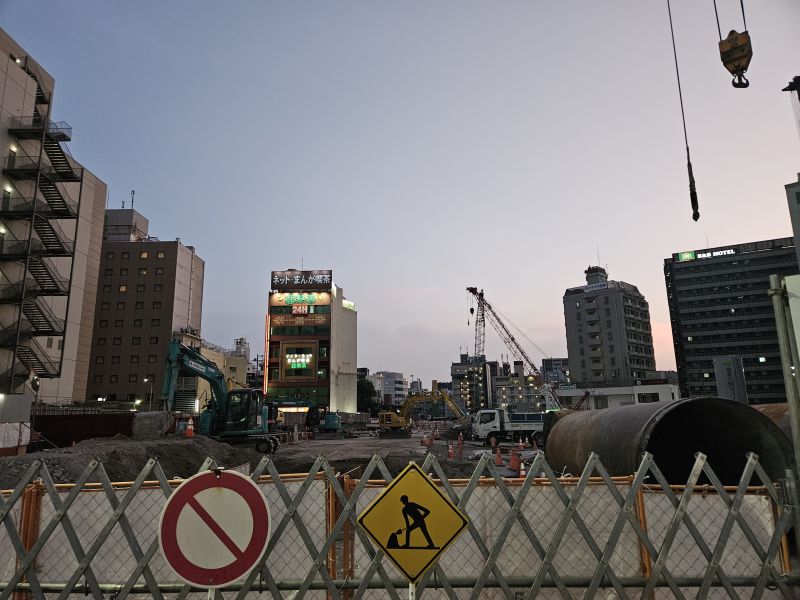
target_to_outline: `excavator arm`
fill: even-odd
[[[162,389],[161,400],[168,411],[173,411],[175,404],[175,395],[177,388],[178,377],[182,375],[197,376],[209,382],[214,398],[212,402],[217,402],[217,414],[224,414],[224,403],[226,402],[228,390],[224,374],[219,369],[216,364],[202,355],[199,349],[189,347],[181,344],[179,340],[171,340],[167,356],[164,383]]]
[[[455,415],[460,422],[464,423],[469,421],[469,417],[461,409],[451,396],[445,392],[436,392],[432,393],[410,396],[400,407],[400,415],[408,422],[410,416],[413,408],[417,405],[424,402],[443,402]]]

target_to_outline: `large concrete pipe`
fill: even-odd
[[[670,483],[677,484],[685,483],[694,463],[694,454],[699,451],[708,456],[708,462],[725,485],[738,485],[748,452],[755,452],[768,476],[774,480],[784,477],[784,470],[791,462],[790,443],[776,425],[766,416],[742,403],[713,397],[676,400],[672,402],[649,403],[602,410],[579,411],[560,419],[554,426],[547,440],[546,456],[549,463],[554,469],[580,474],[591,451],[598,453],[601,461],[611,475],[629,475],[635,472],[645,451],[654,455],[654,460]]]
[[[792,438],[789,407],[788,403],[774,403],[772,404],[767,404],[753,405],[753,408],[770,418],[781,430],[786,436],[790,443]]]

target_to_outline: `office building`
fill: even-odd
[[[676,383],[669,383],[662,379],[656,380],[640,380],[629,385],[596,387],[586,388],[574,386],[562,387],[557,391],[562,405],[585,408],[591,410],[610,408],[655,402],[670,402],[680,398],[679,388]]]
[[[735,356],[741,359],[745,377],[747,397],[751,404],[782,402],[786,401],[772,302],[768,292],[770,275],[786,276],[799,273],[793,238],[783,238],[718,247],[680,252],[663,261],[674,348],[682,397],[714,395],[718,392],[713,359],[719,356]]]
[[[569,363],[568,358],[545,358],[542,362],[541,372],[544,383],[559,384],[569,383]]]
[[[587,285],[566,289],[563,298],[570,375],[572,382],[581,385],[626,385],[637,379],[646,379],[649,372],[656,370],[648,302],[636,286],[625,282],[609,280],[606,270],[597,266],[589,266],[585,272]]]
[[[376,391],[377,401],[386,406],[390,406],[402,404],[409,395],[409,380],[402,372],[378,371],[372,375],[368,375],[367,379],[371,381]]]
[[[176,336],[186,345],[199,347],[200,343],[204,273],[204,261],[197,255],[193,246],[186,246],[179,241],[162,241],[148,235],[149,221],[134,209],[107,209],[100,263],[100,272],[91,349],[92,360],[87,400],[121,401],[133,403],[139,400],[150,406],[163,385],[164,367],[170,341]],[[197,394],[197,377],[179,378],[176,401],[181,409],[193,410]]]
[[[355,304],[345,298],[342,288],[333,283],[332,270],[301,271],[293,270],[272,272],[266,328],[265,354],[268,362],[264,390],[274,400],[297,398],[311,401],[330,410],[351,413],[357,412],[356,394],[357,368],[357,314]]]
[[[0,147],[4,153],[0,178],[0,389],[0,393],[10,393],[38,387],[37,398],[40,402],[66,404],[85,397],[90,360],[89,354],[107,186],[72,157],[65,144],[72,139],[72,128],[64,121],[55,121],[52,110],[54,79],[5,32],[0,29]]]
[[[508,363],[503,363],[498,374],[492,377],[492,395],[493,401],[491,405],[522,411],[538,411],[542,396],[538,392],[534,375],[525,375],[522,361],[513,361],[513,367]]]
[[[493,378],[499,374],[500,370],[498,361],[487,361],[485,356],[471,356],[461,353],[459,362],[451,364],[452,397],[464,410],[471,412],[484,408],[494,407],[495,397],[493,390]]]

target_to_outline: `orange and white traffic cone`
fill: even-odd
[[[526,478],[527,474],[525,466],[524,461],[520,461],[519,477],[522,478]]]
[[[516,449],[512,449],[510,457],[509,465],[509,469],[513,471],[519,471],[520,467],[520,459]]]
[[[191,416],[188,421],[187,426],[185,432],[185,436],[191,439],[194,435],[194,428],[193,419]]]
[[[452,441],[451,440],[448,444],[448,459],[453,461],[454,457],[454,446]]]
[[[524,447],[523,442],[521,437],[518,442],[518,448],[516,449],[520,452],[523,451]]]
[[[499,445],[496,447],[495,460],[495,465],[500,466],[504,465]]]

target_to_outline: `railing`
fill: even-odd
[[[20,66],[36,81],[39,91],[44,99],[45,103],[49,103],[51,98],[50,92],[44,88],[43,83],[44,78],[38,65],[30,57],[26,56],[24,59],[24,63]]]
[[[33,299],[25,301],[34,304],[39,311],[40,311],[54,331],[63,333],[65,324],[65,319],[57,316],[47,304],[37,299]],[[35,329],[31,329],[31,335],[38,335]]]
[[[57,221],[49,219],[37,215],[37,218],[42,220],[40,222],[46,223],[47,226],[52,229],[58,238],[60,243],[68,252],[72,252],[74,247],[74,243],[57,222]]]
[[[59,371],[59,367],[58,363],[52,361],[46,351],[34,338],[29,338],[24,345],[18,346],[18,359],[19,357],[19,350],[25,348],[30,349],[35,358],[46,372],[51,375],[57,374]]]
[[[415,585],[416,598],[587,598],[792,598],[800,579],[800,570],[791,560],[785,540],[792,527],[798,542],[798,503],[795,476],[790,470],[779,484],[770,481],[754,454],[748,454],[737,486],[724,487],[702,453],[697,454],[685,485],[667,481],[650,454],[645,454],[633,476],[611,478],[597,455],[591,454],[580,477],[559,476],[538,451],[528,458],[527,476],[509,478],[484,454],[468,479],[450,480],[434,455],[419,459],[423,473],[431,473],[432,484],[468,517],[467,528]],[[13,489],[0,495],[0,596],[9,597],[13,591],[30,593],[36,600],[58,593],[61,598],[88,596],[100,600],[108,593],[118,600],[141,594],[161,600],[168,593],[181,600],[191,592],[207,592],[180,582],[161,556],[157,532],[163,505],[182,480],[169,480],[158,462],[151,458],[133,482],[112,484],[101,462],[89,461],[75,484],[57,485],[44,462],[35,459]],[[366,464],[359,480],[338,474],[323,456],[317,459],[307,475],[280,475],[274,463],[264,456],[251,476],[270,506],[271,533],[266,550],[245,579],[214,592],[214,598],[263,598],[400,599],[410,585],[355,520],[394,477],[377,454]],[[209,457],[200,467],[200,472],[217,466]],[[386,516],[402,525],[400,510]]]
[[[37,157],[33,157],[26,154],[8,155],[4,162],[4,170],[12,173],[17,172],[34,172],[38,171],[47,176],[54,179],[65,174],[65,170],[57,170],[46,160],[42,160],[41,166]],[[78,166],[75,160],[67,148],[59,144],[69,164],[70,170],[77,179],[81,179],[83,172],[83,168]]]
[[[45,199],[39,198],[32,198],[17,196],[0,199],[0,212],[9,213],[32,213],[35,207],[36,213],[43,214],[51,213],[53,209]],[[77,203],[73,201],[69,195],[59,188],[59,193],[67,206],[69,211],[74,214],[77,213]]]
[[[44,125],[44,119],[39,116],[28,116],[24,117],[15,117],[10,119],[9,125],[9,129],[29,129],[41,131]],[[47,134],[55,138],[65,141],[71,139],[72,132],[72,128],[66,121],[57,121],[59,122],[47,121]]]

